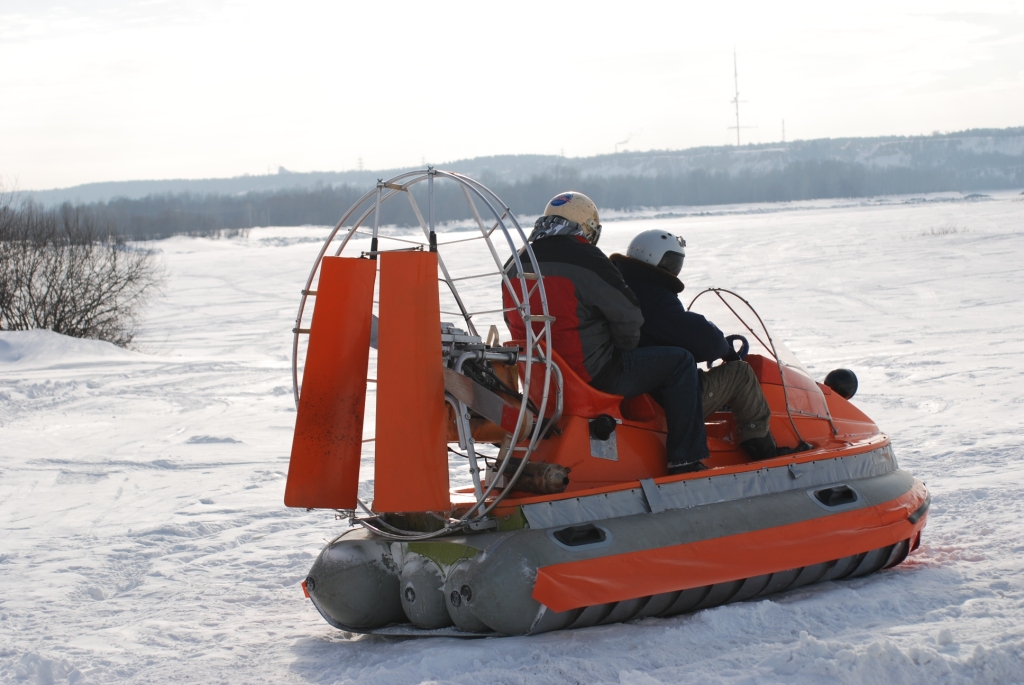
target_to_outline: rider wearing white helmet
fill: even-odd
[[[686,241],[663,230],[654,229],[642,232],[633,238],[625,256],[613,253],[611,260],[639,301],[644,320],[641,330],[640,346],[677,346],[688,350],[697,362],[711,362],[721,358],[727,362],[706,372],[699,371],[704,419],[726,406],[731,407],[737,423],[738,441],[753,459],[771,458],[779,453],[769,428],[771,411],[753,371],[734,350],[732,340],[742,336],[725,336],[715,325],[699,314],[686,311],[677,296],[685,287],[678,277],[685,258]]]

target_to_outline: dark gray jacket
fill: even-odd
[[[532,244],[544,281],[550,314],[556,317],[552,325],[553,347],[577,374],[597,388],[608,387],[622,371],[621,351],[633,349],[638,345],[643,318],[636,297],[625,284],[620,274],[603,252],[580,236],[555,235],[536,239]],[[506,312],[506,321],[514,338],[525,338],[525,327],[517,311]],[[520,255],[525,270],[532,273],[534,269],[525,252]],[[514,261],[506,266],[506,273],[511,277],[519,276]],[[513,307],[512,295],[504,290],[503,296],[505,308]],[[539,311],[539,299],[535,294],[531,301],[535,311]],[[512,277],[513,286],[520,298],[520,283]]]

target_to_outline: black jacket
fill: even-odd
[[[635,348],[640,338],[640,328],[643,321],[637,299],[625,285],[621,276],[602,251],[579,236],[556,235],[537,239],[531,243],[542,273],[550,314],[555,317],[552,327],[552,343],[554,348],[578,375],[595,387],[606,387],[616,379],[622,370],[621,351]],[[514,308],[504,316],[514,339],[525,338],[525,326],[518,312]],[[522,296],[516,265],[510,260],[505,269],[518,297]],[[520,255],[525,272],[535,272],[525,250]],[[514,304],[507,289],[503,288],[504,308],[509,309]],[[534,312],[539,313],[540,303],[536,293],[530,301]]]
[[[684,288],[681,281],[670,273],[641,261],[618,254],[612,254],[611,260],[639,301],[644,322],[641,328],[640,346],[672,346],[681,347],[689,351],[697,362],[710,361],[723,357],[729,350],[729,346],[722,332],[702,315],[686,311],[677,296]]]

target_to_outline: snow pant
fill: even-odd
[[[623,370],[614,381],[598,389],[608,393],[630,397],[648,393],[664,408],[667,422],[667,457],[670,467],[702,460],[709,456],[701,405],[700,384],[694,359],[688,351],[677,347],[644,347],[622,352]]]
[[[698,370],[700,380],[703,418],[707,419],[710,415],[727,407],[732,410],[737,428],[739,444],[749,439],[763,437],[769,433],[771,411],[752,368],[746,363],[739,360],[714,367],[706,372]]]

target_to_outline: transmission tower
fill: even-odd
[[[738,81],[738,75],[736,51],[734,47],[734,98],[731,102],[735,108],[735,118],[736,124],[727,128],[736,130],[736,145],[741,146],[740,135],[741,128],[757,128],[753,126],[741,126],[740,121],[739,106],[741,102],[747,102],[739,100]]]

